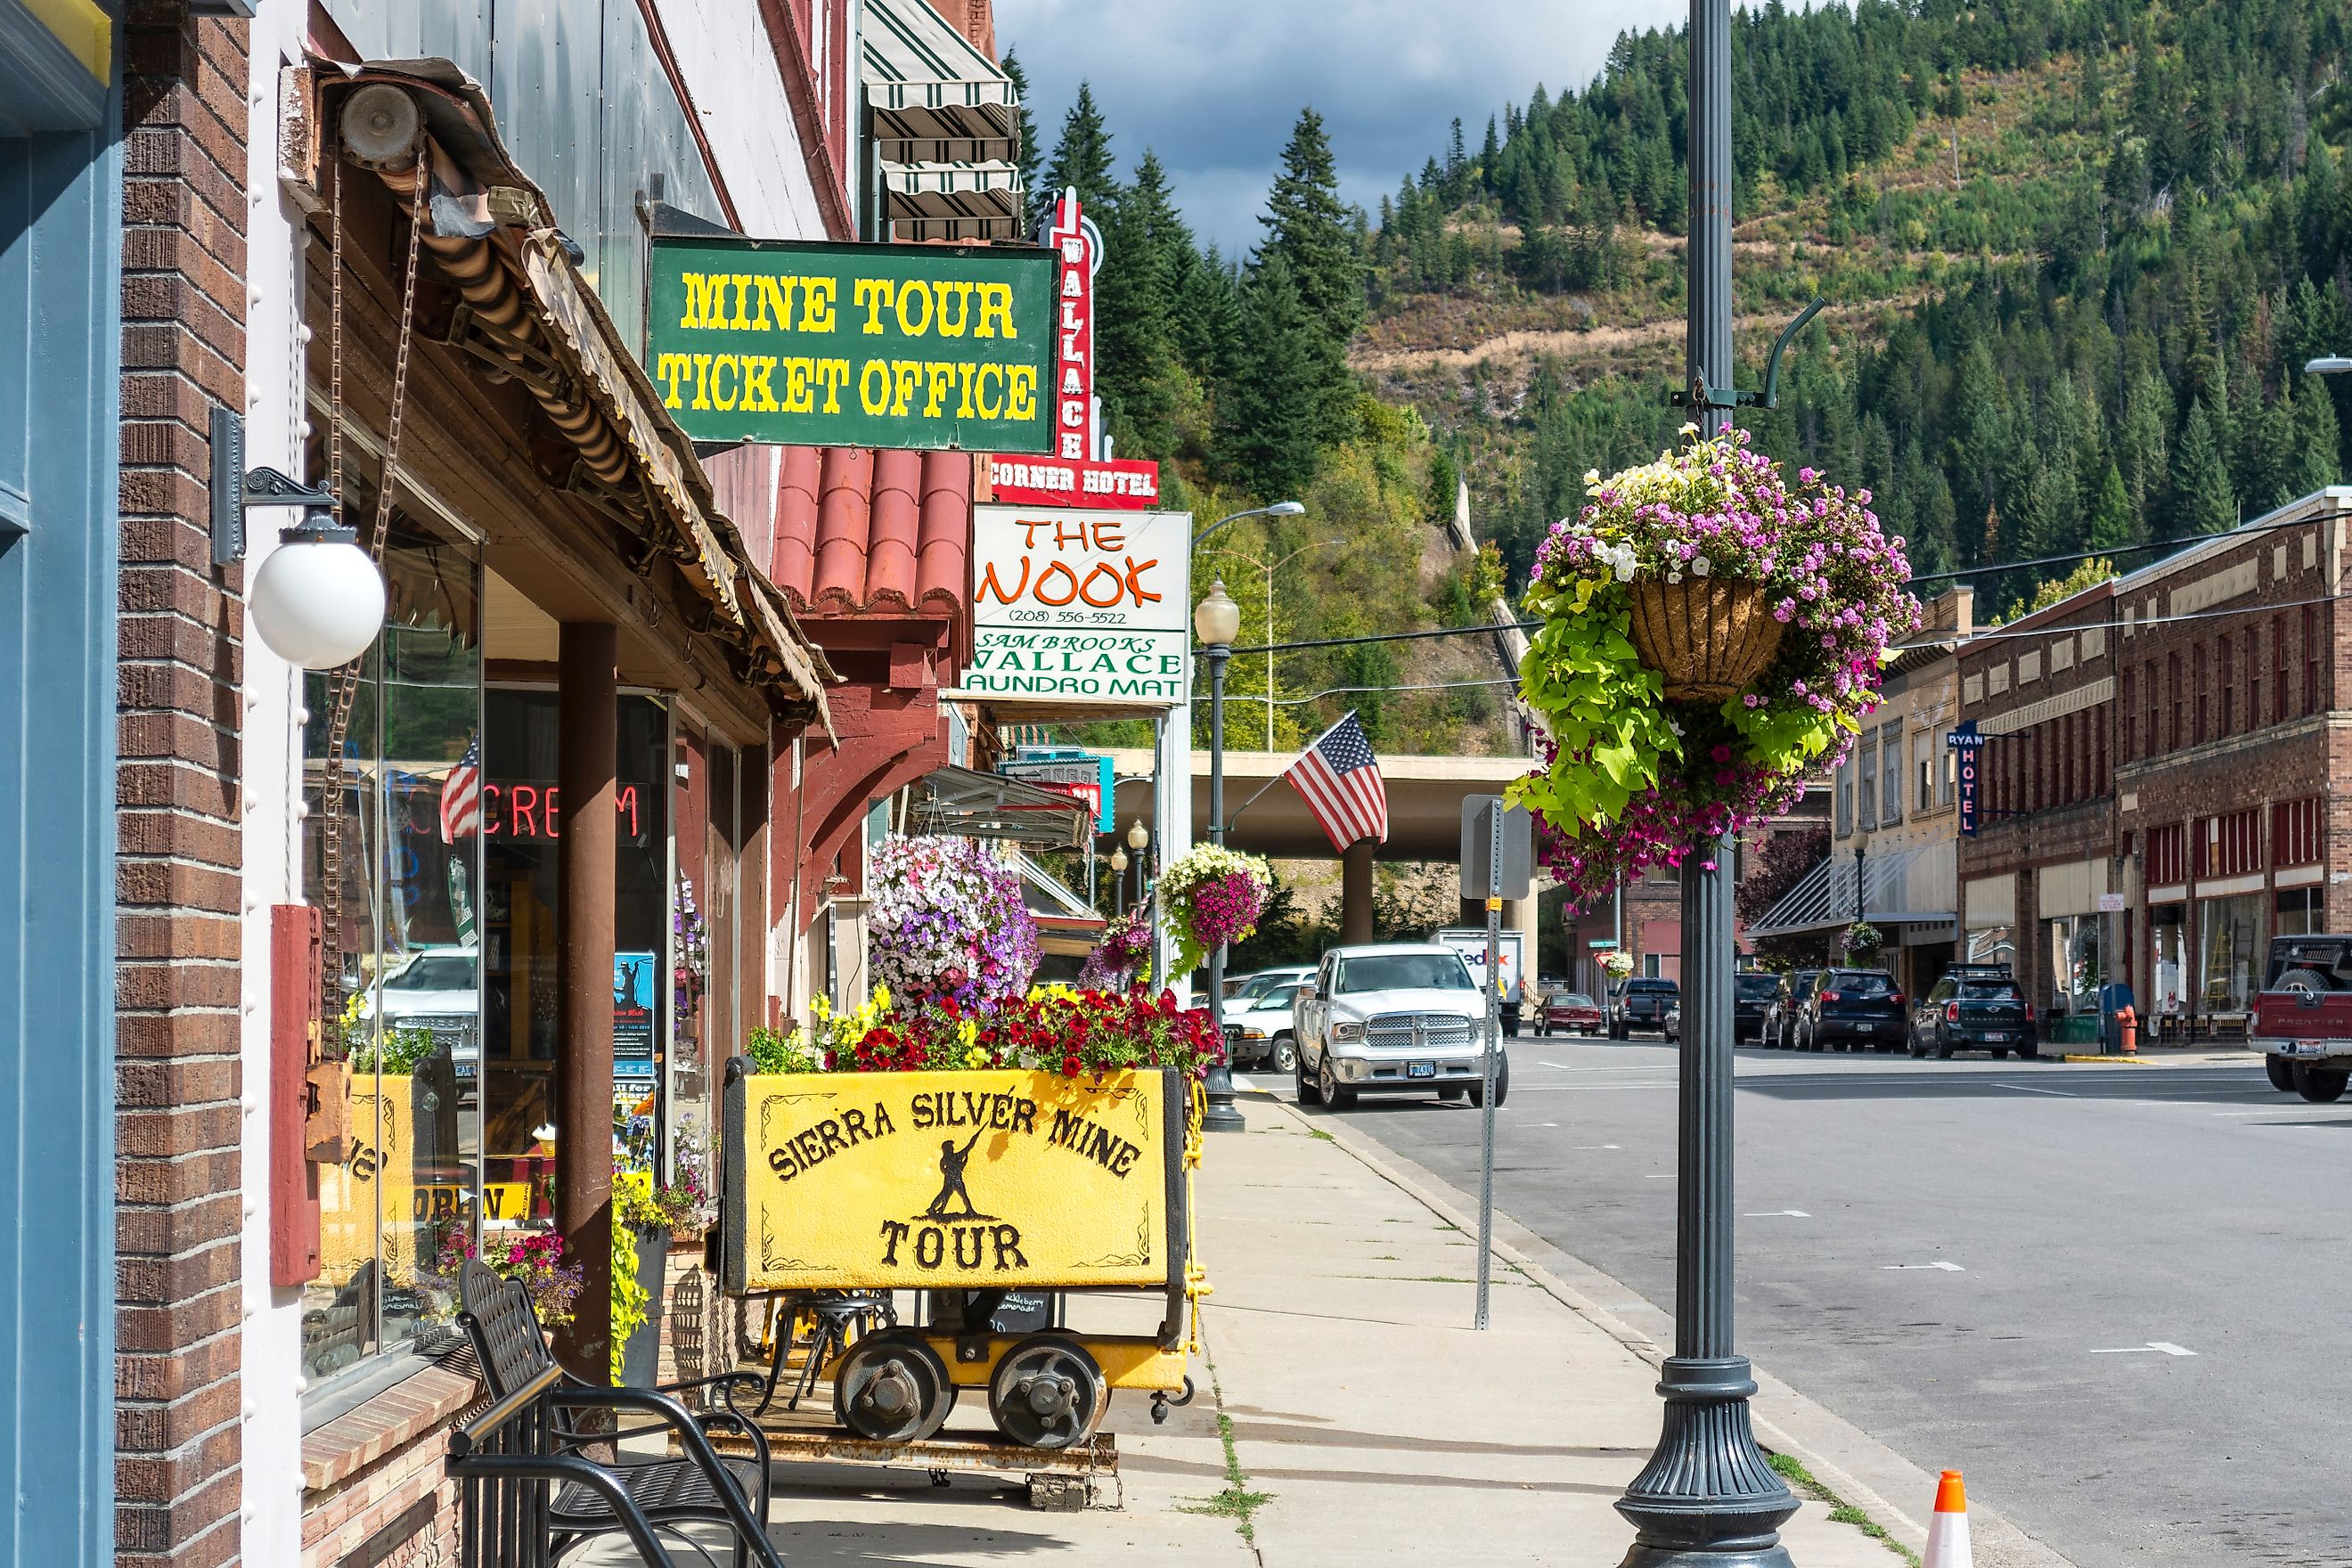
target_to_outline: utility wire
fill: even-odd
[[[2237,539],[2276,531],[2314,525],[2319,520],[2307,518],[2292,521],[2250,524],[2219,534],[2198,534],[2107,550],[2031,559],[1912,576],[1906,584],[1987,575],[2032,567],[2070,563],[2221,539]],[[1234,647],[1230,651],[1235,656],[1365,645],[1422,639],[1486,635],[1511,629],[1532,632],[1546,625],[1542,620],[1530,619],[1401,633],[1370,635]],[[1937,644],[1933,641],[1889,646],[1888,653]],[[1972,638],[2035,634],[1987,632],[1972,633]],[[2139,624],[2153,624],[2158,620],[2200,618],[2202,614],[2175,617],[2154,617]],[[2246,613],[2242,609],[2211,613],[2225,615]],[[2298,603],[2326,603],[2337,596]]]

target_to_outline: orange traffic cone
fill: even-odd
[[[1948,1469],[1941,1472],[1922,1568],[1974,1568],[1962,1472]]]

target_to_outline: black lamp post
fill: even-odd
[[[1794,1568],[1777,1531],[1799,1504],[1753,1440],[1748,1401],[1757,1390],[1748,1361],[1735,1352],[1733,1331],[1733,842],[1727,836],[1691,846],[1682,874],[1684,1018],[1680,1053],[1677,1257],[1674,1354],[1664,1362],[1657,1388],[1665,1404],[1662,1437],[1653,1458],[1616,1505],[1639,1532],[1621,1568]],[[1731,312],[1730,0],[1691,0],[1689,38],[1689,185],[1686,368],[1694,391],[1733,385]],[[1730,409],[1709,401],[1696,415],[1709,436],[1728,426]]]
[[[1124,847],[1115,847],[1109,858],[1109,865],[1114,874],[1115,900],[1115,915],[1123,916],[1125,912],[1126,887],[1125,876],[1129,864],[1129,858]]]
[[[1210,778],[1208,808],[1211,842],[1222,846],[1225,837],[1223,800],[1223,675],[1240,624],[1240,611],[1220,577],[1195,608],[1194,627],[1209,667],[1211,688]],[[1244,1131],[1245,1121],[1234,1106],[1234,1092],[1229,1062],[1222,1060],[1209,1071],[1205,1088],[1208,1104],[1203,1118],[1204,1131]],[[1208,984],[1212,1022],[1220,1042],[1223,1042],[1223,1000],[1224,945],[1221,942],[1210,951]]]

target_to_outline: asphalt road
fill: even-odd
[[[2351,1103],[2316,1107],[2270,1089],[2255,1058],[2242,1065],[2132,1067],[1742,1050],[1738,1063],[1738,1336],[1745,1354],[1925,1468],[1962,1468],[1978,1496],[2083,1567],[2352,1563],[2352,1363],[2337,1342],[2352,1331]],[[1496,1204],[1542,1237],[1670,1311],[1673,1294],[1675,1055],[1664,1045],[1526,1037],[1511,1044],[1511,1094],[1498,1115]],[[1422,1098],[1365,1103],[1342,1114],[1356,1128],[1471,1194],[1477,1189],[1478,1114]]]

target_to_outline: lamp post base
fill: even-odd
[[[1649,1463],[1615,1506],[1639,1531],[1620,1568],[1793,1568],[1791,1558],[1779,1542],[1778,1527],[1797,1511],[1798,1501],[1752,1438],[1748,1401],[1757,1389],[1746,1357],[1669,1358],[1663,1363],[1657,1390],[1666,1404],[1662,1438]]]
[[[1246,1121],[1234,1105],[1234,1091],[1230,1068],[1222,1064],[1210,1069],[1204,1086],[1207,1103],[1202,1115],[1202,1127],[1205,1131],[1231,1132],[1246,1131]]]

